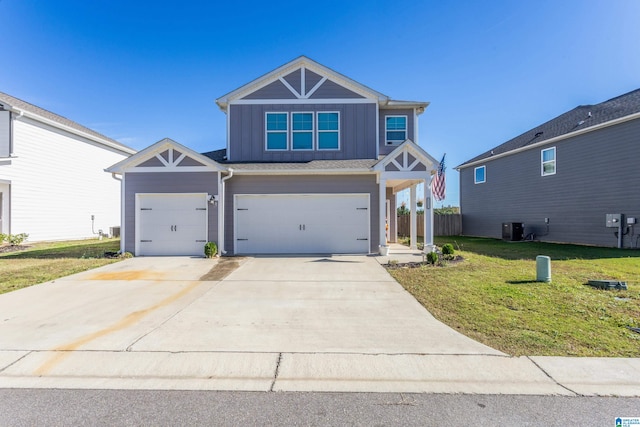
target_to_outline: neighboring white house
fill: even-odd
[[[101,228],[107,235],[112,227],[120,225],[120,182],[104,172],[105,168],[130,156],[135,150],[65,118],[6,94],[0,92],[0,232],[7,234],[28,233],[30,241],[78,239],[94,237]]]

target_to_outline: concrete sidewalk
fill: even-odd
[[[640,396],[640,359],[608,359],[535,357],[511,357],[472,340],[437,321],[385,272],[375,257],[343,256],[335,257],[277,257],[222,260],[242,265],[222,281],[199,280],[215,266],[216,260],[181,258],[137,258],[0,296],[0,388],[38,388],[187,389],[210,390],[400,392]]]

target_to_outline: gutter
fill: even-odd
[[[465,168],[474,166],[514,154],[539,147],[547,144],[551,144],[559,141],[577,136],[594,131],[619,124],[636,119],[640,118],[640,112],[616,119],[572,132],[535,143],[499,154],[481,159],[477,160],[473,162],[460,165],[454,168],[458,171]]]

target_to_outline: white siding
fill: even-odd
[[[0,180],[11,181],[11,232],[15,234],[24,232],[29,234],[29,241],[76,239],[92,237],[91,215],[95,215],[95,232],[101,229],[108,234],[109,227],[120,225],[120,183],[103,170],[128,156],[101,147],[90,141],[53,128],[23,117],[13,121],[14,145],[14,158],[9,165],[0,166]]]

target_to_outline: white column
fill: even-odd
[[[426,178],[424,185],[424,196],[425,204],[424,202],[425,209],[424,220],[425,222],[424,227],[425,231],[424,242],[424,252],[431,252],[435,249],[434,242],[434,235],[433,230],[434,226],[433,207],[433,196],[430,183],[430,178]]]
[[[417,249],[417,208],[416,185],[412,185],[410,188],[410,249]]]
[[[386,237],[386,229],[385,225],[386,213],[386,180],[380,176],[379,183],[379,246],[387,246]]]

